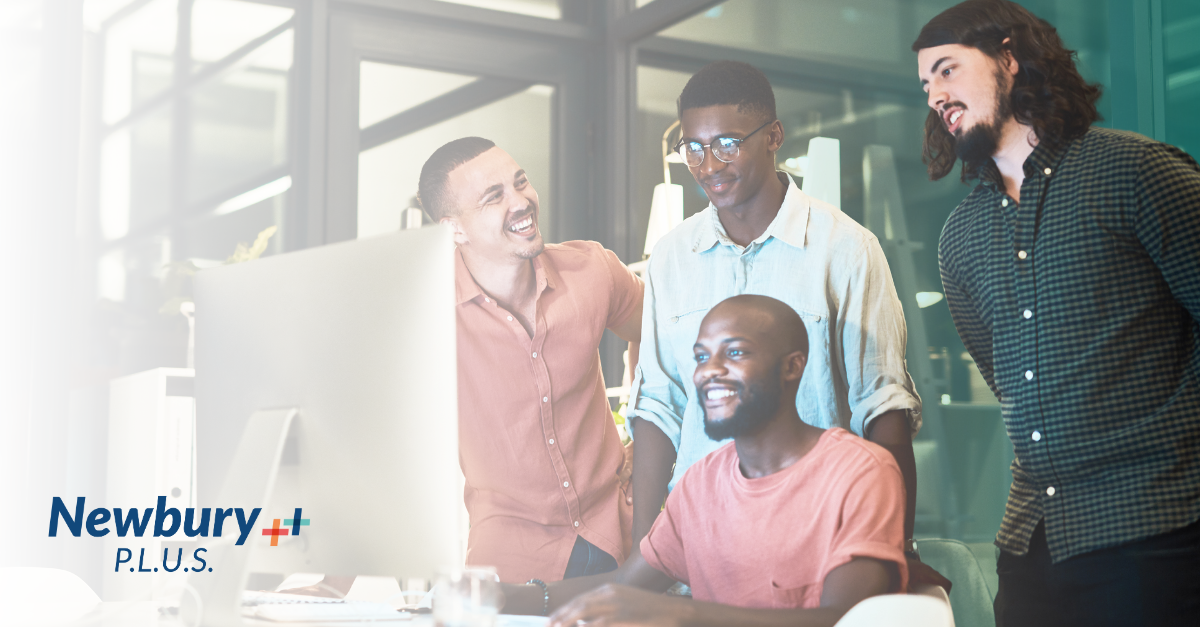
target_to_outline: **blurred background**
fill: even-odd
[[[50,494],[104,502],[103,458],[110,380],[150,369],[189,367],[188,318],[181,314],[194,272],[214,265],[385,233],[410,225],[419,167],[436,146],[465,134],[490,137],[522,163],[542,199],[541,227],[548,241],[599,240],[629,263],[642,260],[654,186],[664,181],[662,137],[676,118],[675,100],[690,74],[715,59],[751,62],[772,79],[786,136],[779,167],[823,186],[822,196],[873,230],[884,243],[909,322],[909,365],[925,403],[925,427],[917,441],[920,481],[917,534],[989,543],[998,528],[1010,480],[1011,451],[996,403],[961,345],[941,294],[935,249],[945,218],[970,189],[953,176],[931,183],[919,158],[926,108],[910,46],[920,27],[954,0],[0,0],[0,434],[0,565],[67,563],[74,544],[44,538]],[[1057,27],[1085,77],[1104,86],[1101,125],[1138,132],[1195,152],[1200,145],[1200,4],[1192,0],[1022,0],[1022,4]],[[684,165],[667,163],[673,182],[682,185],[686,216],[708,204]],[[609,337],[602,351],[609,386],[621,381],[620,345]],[[835,139],[833,151],[808,159],[813,138]]]

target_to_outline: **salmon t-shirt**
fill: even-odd
[[[735,445],[731,442],[692,465],[669,495],[664,509],[641,544],[641,554],[652,567],[690,586],[695,599],[748,608],[819,608],[824,580],[832,570],[860,556],[897,564],[899,578],[893,591],[906,590],[908,573],[903,552],[905,492],[900,471],[889,451],[837,427],[824,431],[815,447],[791,467],[765,477],[749,479],[742,475]]]

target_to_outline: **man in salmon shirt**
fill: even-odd
[[[807,362],[807,332],[798,314],[785,303],[764,295],[740,295],[722,301],[704,317],[694,349],[696,364],[693,381],[702,399],[705,432],[712,438],[734,440],[694,464],[681,479],[635,555],[613,573],[543,586],[506,586],[506,612],[543,613],[556,606],[551,626],[571,626],[597,621],[606,624],[705,625],[833,625],[853,606],[867,597],[906,589],[908,574],[903,550],[905,503],[904,481],[894,457],[884,448],[838,427],[822,430],[801,421],[794,401]],[[691,587],[695,601],[660,595],[678,579]]]
[[[461,466],[466,479],[465,500],[470,519],[467,564],[495,566],[502,582],[550,581],[611,571],[627,557],[631,547],[631,502],[626,498],[628,469],[607,399],[597,347],[606,328],[636,347],[640,337],[643,286],[639,278],[599,243],[584,241],[544,244],[538,225],[539,199],[525,172],[507,152],[485,139],[466,136],[437,149],[421,169],[418,194],[423,207],[433,219],[453,229],[456,246],[458,397]]]

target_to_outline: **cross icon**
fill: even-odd
[[[262,529],[262,535],[267,536],[271,536],[271,546],[278,546],[279,537],[288,535],[289,531],[285,528],[280,528],[281,519],[274,519],[272,528],[266,528]]]
[[[300,526],[310,526],[310,519],[305,519],[301,518],[302,508],[296,508],[294,512],[294,518],[284,520],[284,525],[292,526],[291,535],[296,536],[300,535]]]

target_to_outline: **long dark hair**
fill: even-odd
[[[941,13],[924,26],[912,47],[913,51],[949,44],[959,44],[975,48],[995,59],[1001,58],[1006,51],[1012,54],[1019,67],[1009,97],[1009,104],[1016,121],[1032,127],[1040,142],[1069,141],[1083,135],[1092,123],[1101,118],[1095,105],[1101,94],[1100,85],[1086,83],[1075,67],[1076,52],[1067,49],[1053,26],[1010,0],[967,0]],[[931,111],[926,119],[923,152],[931,180],[941,179],[952,170],[957,159],[954,136],[946,130],[939,112]],[[984,162],[963,163],[962,178],[963,182],[979,178]]]

